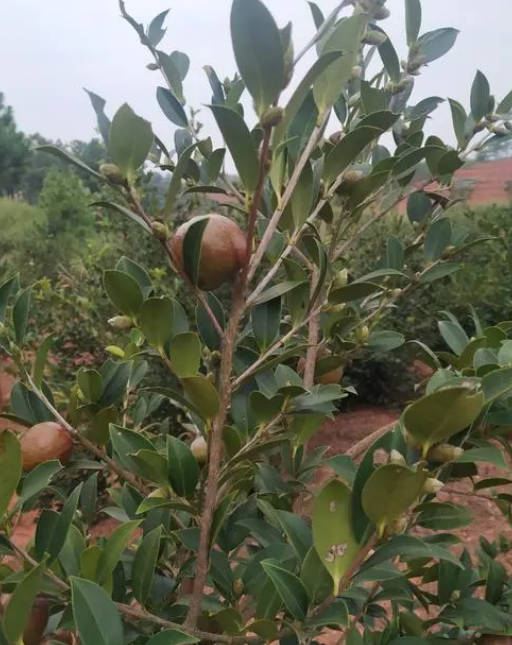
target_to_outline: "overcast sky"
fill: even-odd
[[[150,59],[131,28],[120,16],[117,0],[0,0],[0,91],[4,92],[7,103],[14,107],[19,127],[27,133],[38,132],[47,137],[67,141],[77,138],[88,139],[93,136],[95,118],[82,86],[94,91],[107,99],[107,112],[110,116],[125,101],[151,122],[162,140],[171,141],[174,128],[159,111],[155,95],[157,85],[162,84],[157,73],[144,68]],[[461,31],[455,47],[445,58],[435,63],[418,79],[414,96],[415,101],[433,95],[455,98],[468,107],[470,86],[477,67],[489,77],[492,92],[500,99],[512,88],[512,74],[506,61],[512,59],[512,0],[423,0],[423,32],[439,27],[453,26]],[[194,106],[210,102],[211,93],[202,66],[210,63],[222,78],[233,73],[235,69],[229,34],[230,0],[126,0],[127,10],[145,25],[159,12],[170,7],[167,35],[160,47],[169,52],[175,49],[187,52],[191,59],[191,70],[185,84],[185,92],[189,103]],[[306,0],[265,0],[280,26],[293,20],[296,52],[311,38],[315,30]],[[390,35],[401,58],[406,55],[403,0],[387,0],[393,16],[382,24]],[[436,113],[434,129],[448,141],[452,141],[452,129],[448,110],[444,107]],[[326,15],[337,4],[337,0],[316,0]]]

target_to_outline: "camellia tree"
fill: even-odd
[[[469,153],[508,131],[512,94],[496,103],[481,71],[471,87],[470,112],[451,99],[456,148],[422,131],[442,98],[432,97],[410,105],[417,76],[454,46],[458,31],[447,27],[422,34],[420,0],[406,0],[407,57],[402,61],[381,26],[390,13],[384,0],[346,0],[327,18],[310,2],[317,33],[300,53],[294,53],[291,24],[279,28],[261,0],[233,0],[231,12],[231,36],[238,74],[221,82],[212,67],[204,67],[213,93],[210,109],[222,137],[222,147],[200,137],[194,111],[185,109],[184,89],[190,59],[183,53],[162,51],[165,11],[145,29],[119,6],[150,55],[149,69],[163,73],[156,100],[176,129],[173,152],[127,104],[109,122],[103,98],[89,93],[111,158],[94,176],[118,192],[119,200],[98,204],[139,223],[142,235],[155,235],[177,276],[186,283],[197,304],[193,320],[176,299],[159,294],[144,268],[125,257],[104,274],[104,287],[116,313],[109,322],[119,332],[119,344],[108,348],[112,357],[96,369],[79,369],[69,400],[55,399],[44,369],[51,341],[43,339],[32,362],[24,345],[32,287],[22,289],[16,275],[0,287],[1,344],[20,370],[7,417],[29,428],[21,436],[6,430],[0,436],[0,574],[2,597],[0,643],[34,645],[44,642],[90,645],[222,643],[236,645],[278,641],[285,645],[313,642],[328,629],[337,643],[385,645],[404,637],[409,645],[440,640],[467,644],[512,633],[512,580],[497,556],[510,547],[503,536],[470,554],[453,531],[472,522],[468,509],[436,498],[441,488],[463,479],[510,515],[511,495],[495,490],[509,479],[473,480],[479,460],[505,467],[512,416],[511,322],[483,330],[477,321],[474,339],[448,314],[439,327],[451,350],[437,356],[416,338],[407,342],[435,372],[394,425],[381,429],[342,455],[326,458],[326,449],[308,449],[308,442],[351,392],[343,383],[343,366],[363,349],[383,353],[406,343],[403,335],[380,328],[385,312],[409,294],[455,272],[464,248],[481,241],[453,222],[448,210],[453,201],[433,188],[447,186]],[[365,231],[403,201],[418,237],[406,248],[396,236],[383,241],[383,252],[370,275],[354,275],[346,259]],[[222,196],[244,225],[216,212],[173,227],[175,200],[191,192]],[[172,174],[164,205],[158,213],[147,213],[136,190],[145,162]],[[32,542],[22,549],[13,534],[18,518],[52,488],[57,505],[41,510]],[[146,420],[164,398],[173,401],[188,419],[183,432]],[[162,361],[174,379],[174,388],[141,388],[141,381],[153,361]],[[63,470],[88,472],[83,481],[64,500],[51,480]],[[92,538],[90,528],[100,510],[120,521],[107,538]],[[315,60],[302,78],[293,78],[297,61],[316,50]],[[215,289],[228,284],[233,288],[229,303],[214,296]],[[45,148],[86,170],[86,165],[62,150]],[[321,486],[311,484],[319,468],[332,477]],[[228,154],[239,175],[235,182],[225,170]],[[245,92],[255,109],[246,115],[240,101]],[[99,492],[99,475],[107,480],[108,503]],[[326,126],[335,122],[338,130],[326,139]],[[290,82],[291,98],[281,99]]]

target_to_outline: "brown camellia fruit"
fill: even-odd
[[[203,233],[197,283],[200,289],[207,291],[215,290],[223,284],[232,281],[242,267],[245,258],[246,248],[246,236],[236,223],[218,213],[195,217],[180,226],[170,240],[170,246],[180,270],[184,273],[183,258],[183,240],[191,225],[200,220],[205,218],[209,220]]]
[[[343,376],[344,370],[343,366],[341,366],[336,369],[331,371],[315,377],[315,382],[322,385],[339,384]],[[299,374],[303,374],[305,369],[305,364],[306,362],[304,358],[300,358],[298,362],[297,371]]]
[[[41,463],[52,460],[59,460],[64,463],[70,458],[73,447],[73,442],[71,437],[67,431],[57,423],[53,422],[43,422],[33,426],[23,433],[20,440],[23,459],[23,470],[28,472],[32,470]]]
[[[40,645],[49,619],[49,600],[40,598],[42,599],[36,599],[34,604],[27,624],[23,634],[23,641],[24,645]]]

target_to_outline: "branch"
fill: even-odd
[[[219,412],[214,420],[209,438],[208,473],[205,486],[205,496],[200,519],[200,535],[193,592],[184,626],[190,630],[196,630],[210,559],[210,535],[217,499],[223,450],[223,431],[231,401],[232,388],[231,377],[234,350],[239,326],[246,307],[245,296],[245,289],[248,279],[252,243],[257,215],[264,187],[269,150],[270,128],[265,133],[265,139],[262,146],[260,158],[260,173],[257,187],[253,196],[250,209],[247,238],[247,253],[245,262],[234,289],[232,309],[227,329],[222,338],[221,361],[219,372],[219,391],[220,401]]]
[[[344,454],[350,457],[355,460],[362,454],[378,439],[385,434],[390,430],[395,427],[397,422],[395,421],[374,431],[374,432],[367,436],[347,450]]]
[[[321,290],[316,299],[311,305],[316,314],[309,319],[308,346],[304,371],[303,384],[306,389],[311,389],[314,383],[315,369],[317,360],[318,352],[319,322],[319,302],[321,304],[322,299],[321,295],[323,290]],[[319,270],[315,269],[311,287],[311,296],[313,296],[320,278]]]
[[[144,495],[148,494],[147,493],[146,487],[140,483],[136,477],[131,473],[125,470],[103,452],[100,448],[83,436],[80,432],[67,422],[65,418],[60,414],[47,398],[39,389],[27,371],[26,376],[31,388],[34,393],[45,406],[54,416],[59,423],[72,437],[106,464],[110,469]]]

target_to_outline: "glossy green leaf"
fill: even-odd
[[[80,368],[77,374],[77,382],[82,394],[88,403],[96,403],[101,398],[103,391],[103,380],[100,373],[95,370],[83,368]]]
[[[385,464],[377,469],[366,482],[362,492],[362,503],[365,513],[375,524],[380,535],[382,536],[387,525],[401,516],[414,502],[420,494],[427,477],[427,472],[414,470],[405,466],[397,464]]]
[[[424,64],[428,64],[440,58],[450,51],[456,41],[459,31],[453,28],[441,28],[423,34],[417,41],[418,50],[418,54],[424,58]]]
[[[351,76],[353,66],[357,64],[359,53],[360,42],[367,22],[367,14],[359,13],[347,18],[342,18],[323,44],[322,54],[334,51],[341,51],[345,54],[317,78],[313,85],[314,97],[321,117],[331,108],[342,93]]]
[[[401,74],[400,60],[393,44],[391,40],[383,30],[379,27],[376,29],[386,36],[386,40],[382,44],[378,46],[378,51],[384,67],[391,80],[395,83],[399,83]],[[377,28],[374,24],[373,29]]]
[[[434,444],[447,439],[473,423],[479,415],[484,404],[484,393],[471,387],[457,386],[438,390],[420,399],[407,407],[402,416],[403,424],[413,439],[423,446],[423,451],[426,455],[429,448]]]
[[[150,344],[161,352],[168,341],[172,338],[174,330],[174,308],[172,300],[167,297],[158,298],[154,297],[144,301],[138,314],[137,321],[140,328],[145,337]]]
[[[170,354],[172,369],[175,374],[180,378],[186,378],[196,376],[200,367],[202,347],[198,335],[192,332],[186,332],[175,336],[172,341],[170,347]]]
[[[253,301],[252,305],[259,305],[266,303],[290,292],[305,283],[301,281],[297,280],[295,281],[287,281],[281,282],[275,286],[271,287],[262,293]]]
[[[464,350],[470,342],[470,340],[466,333],[459,323],[449,320],[447,321],[438,321],[438,327],[439,331],[445,342],[456,355],[461,355]]]
[[[38,465],[35,469],[28,473],[23,482],[18,502],[23,503],[30,499],[45,489],[49,484],[54,475],[61,471],[63,467],[58,460],[51,460],[53,461],[44,462]],[[0,472],[3,472],[3,468],[0,464]],[[1,508],[0,510],[0,517],[1,515]]]
[[[111,361],[106,364],[109,368],[104,370],[105,364],[102,368],[101,372],[103,379],[104,385],[102,397],[98,403],[101,407],[108,407],[118,402],[125,395],[129,380],[131,371],[131,361],[124,361],[116,363]]]
[[[378,331],[371,331],[368,341],[368,346],[372,351],[381,352],[387,352],[396,349],[405,343],[405,336],[401,333],[389,330],[384,330]]]
[[[323,174],[324,181],[329,184],[337,178],[361,153],[370,143],[381,135],[382,131],[378,127],[360,126],[354,130],[345,135],[334,147],[326,158]]]
[[[453,237],[452,223],[449,217],[442,217],[433,222],[429,229],[428,229],[425,241],[425,253],[426,257],[432,260],[436,260],[440,259],[445,248],[451,244]]]
[[[163,212],[163,216],[167,218],[171,218],[176,200],[181,188],[183,178],[187,171],[193,154],[196,149],[198,144],[194,143],[181,152],[168,187]]]
[[[408,47],[412,47],[417,41],[421,27],[422,17],[422,9],[420,0],[405,0],[406,24],[406,29],[407,43]]]
[[[180,103],[184,103],[182,80],[180,72],[173,57],[159,50],[157,54],[161,69],[174,95]],[[181,112],[179,112],[181,118]]]
[[[57,559],[65,543],[73,522],[82,488],[82,484],[79,484],[67,498],[56,520],[51,537],[48,544],[47,551],[53,560]]]
[[[460,158],[458,153],[454,150],[450,150],[445,153],[439,160],[437,164],[437,173],[440,175],[448,175],[460,169],[464,165],[464,161]]]
[[[96,582],[103,587],[109,580],[127,545],[135,530],[139,527],[140,521],[132,521],[124,523],[117,527],[107,540],[98,562]]]
[[[329,302],[333,304],[338,304],[356,301],[367,297],[383,289],[381,285],[363,282],[354,282],[345,286],[330,292],[329,295]]]
[[[484,116],[488,114],[489,110],[490,88],[489,82],[484,74],[479,69],[476,73],[471,90],[471,113],[474,120],[477,124]]]
[[[83,645],[119,645],[124,642],[124,632],[121,617],[114,603],[103,589],[93,582],[71,576],[72,603],[74,618],[80,640]]]
[[[22,454],[20,444],[16,435],[9,431],[5,430],[0,433],[0,520],[7,510],[11,501],[12,497],[15,492],[22,473]]]
[[[221,344],[221,338],[204,306],[199,302],[196,307],[196,321],[199,333],[203,341],[210,351],[220,350]],[[206,295],[207,302],[221,329],[224,329],[226,324],[224,309],[221,303],[213,293],[209,292]]]
[[[106,102],[103,98],[91,91],[84,88],[85,91],[88,95],[92,106],[96,114],[98,128],[104,142],[108,147],[109,141],[111,122],[109,118],[106,115],[104,110]]]
[[[512,390],[512,367],[506,367],[504,368],[495,370],[484,376],[482,380],[482,384],[484,391],[486,405],[498,399]]]
[[[138,468],[145,478],[164,486],[168,486],[168,479],[167,475],[168,469],[166,458],[159,452],[153,450],[141,449],[129,456],[138,464]]]
[[[144,299],[142,291],[136,280],[128,274],[117,270],[108,270],[104,272],[104,287],[111,302],[119,311],[128,316],[136,316],[141,308]]]
[[[174,124],[183,128],[188,128],[189,126],[188,120],[184,109],[180,102],[169,89],[162,87],[157,87],[157,100],[162,111],[167,118]]]
[[[22,346],[24,342],[28,319],[32,289],[32,287],[28,287],[17,295],[13,305],[12,314],[12,319],[14,328],[15,340],[18,346]]]
[[[508,466],[502,450],[497,446],[491,445],[483,447],[467,450],[459,457],[453,463],[476,463],[480,462],[492,464],[503,470],[507,470]]]
[[[337,594],[341,580],[361,548],[353,536],[351,524],[351,491],[345,484],[337,480],[333,480],[325,486],[317,497],[313,512],[312,526],[314,546],[322,563],[333,579],[333,589]]]
[[[422,191],[414,191],[409,197],[407,203],[407,212],[408,218],[411,223],[416,222],[422,222],[432,210],[432,203],[428,196]]]
[[[113,163],[117,165],[123,175],[129,179],[133,179],[135,171],[139,169],[147,159],[154,140],[151,124],[140,116],[136,115],[126,102],[116,113],[113,118],[110,130],[109,145],[110,155]]]
[[[163,28],[163,24],[170,10],[165,10],[157,15],[151,22],[147,30],[147,37],[152,46],[155,47],[158,45],[163,38],[166,32],[166,28]]]
[[[420,278],[419,282],[422,284],[427,284],[433,282],[437,280],[442,279],[459,271],[461,267],[454,263],[444,263],[440,264],[434,265],[422,272]]]
[[[140,433],[112,424],[110,424],[109,431],[116,458],[122,466],[133,472],[142,476],[142,472],[139,469],[137,461],[133,459],[132,455],[136,454],[139,450],[155,450],[153,444]]]
[[[29,618],[32,608],[40,589],[45,570],[45,563],[41,563],[26,574],[17,585],[9,600],[5,609],[2,621],[2,626],[7,639],[13,644],[21,642],[24,630]]]
[[[184,272],[193,285],[197,285],[199,277],[199,270],[201,255],[201,247],[203,234],[209,222],[209,217],[202,217],[191,223],[185,234],[183,241],[183,249],[182,253]]]
[[[281,320],[281,299],[279,297],[256,306],[251,310],[251,317],[252,329],[255,337],[261,350],[264,350],[272,344],[278,334]]]
[[[8,304],[10,300],[14,295],[17,289],[17,285],[19,284],[19,277],[17,274],[0,285],[0,322],[4,321],[5,316]]]
[[[254,191],[257,185],[259,177],[259,163],[257,151],[254,141],[248,128],[243,118],[233,109],[227,106],[213,105],[210,108],[223,137],[234,163],[241,180],[248,191]]]
[[[108,183],[105,177],[98,172],[95,171],[88,166],[78,158],[64,150],[56,146],[50,145],[43,145],[36,148],[34,150],[43,151],[49,153],[68,163],[72,164],[79,169],[86,172],[94,177],[102,183]]]
[[[199,642],[199,638],[190,635],[179,629],[172,629],[170,630],[163,630],[151,638],[146,645],[192,645]]]
[[[459,148],[463,148],[466,142],[466,131],[467,115],[465,109],[459,102],[449,98],[449,102],[451,111],[453,126]]]
[[[315,548],[313,546],[308,552],[302,564],[300,578],[308,593],[311,604],[316,606],[328,598],[332,592],[332,580],[330,574],[323,565]]]
[[[366,571],[384,562],[387,562],[398,556],[404,561],[422,559],[438,559],[450,562],[454,564],[459,568],[464,568],[457,557],[447,549],[425,541],[410,535],[399,535],[393,537],[377,549],[365,562],[362,569]]]
[[[182,81],[186,79],[190,66],[190,60],[188,55],[182,52],[174,50],[176,51],[171,52],[170,57],[173,61],[181,77]]]
[[[275,586],[280,597],[289,613],[297,620],[303,620],[306,618],[309,602],[307,590],[299,578],[289,571],[276,565],[269,561],[263,561],[261,564],[265,572]]]
[[[428,502],[421,505],[417,521],[418,525],[424,528],[439,531],[451,530],[460,528],[471,524],[473,518],[471,512],[468,508],[451,503]]]
[[[103,208],[107,208],[115,211],[127,217],[141,226],[146,232],[151,233],[151,229],[143,219],[138,215],[129,209],[122,205],[117,203],[104,200],[96,200],[98,201],[91,202],[90,206],[95,207]]]
[[[33,370],[33,378],[37,387],[40,388],[44,377],[44,372],[45,372],[48,354],[52,346],[54,339],[52,336],[47,336],[39,345],[37,352]]]
[[[236,63],[241,76],[254,101],[256,111],[261,118],[266,110],[277,100],[283,87],[284,71],[284,56],[283,47],[279,30],[270,12],[260,0],[234,0],[231,9],[231,37]]]
[[[178,439],[169,435],[167,438],[168,472],[169,480],[172,487],[176,494],[180,497],[186,497],[192,495],[196,488],[199,477],[199,471],[198,462],[187,445]]]

